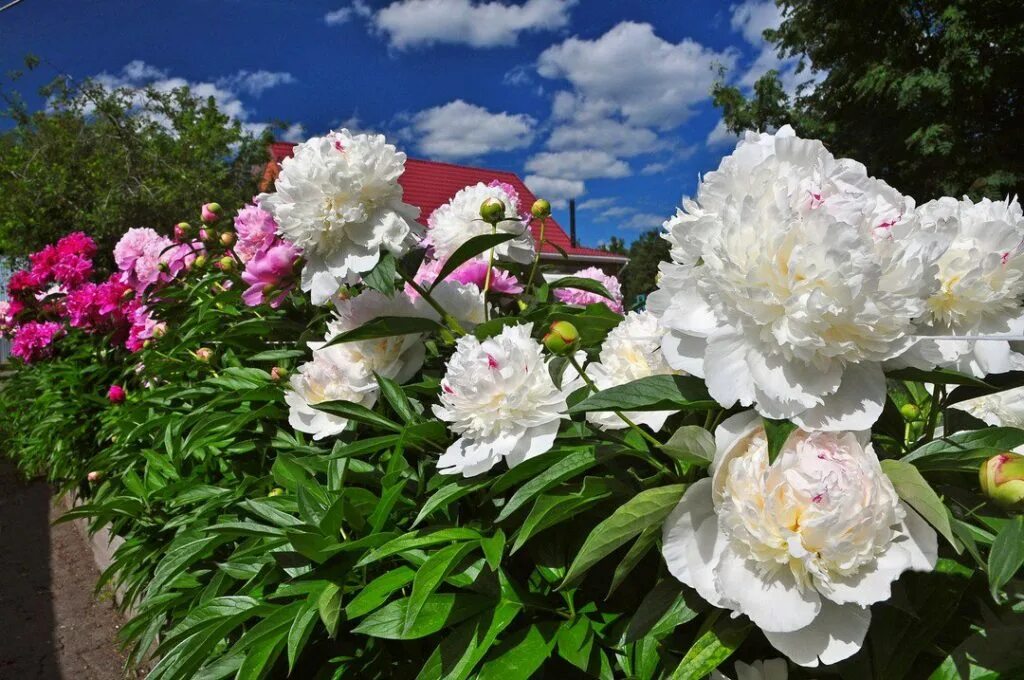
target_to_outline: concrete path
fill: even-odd
[[[91,553],[82,535],[72,523],[50,526],[63,509],[54,505],[50,488],[43,482],[25,483],[13,464],[0,458],[0,677],[22,680],[117,680],[123,677],[124,659],[115,640],[122,619],[107,596],[94,597],[93,590],[99,574]]]

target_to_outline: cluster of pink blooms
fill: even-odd
[[[615,276],[607,274],[598,267],[590,267],[579,271],[571,276],[590,279],[600,282],[612,296],[611,300],[601,295],[579,289],[569,288],[558,288],[554,290],[555,298],[568,304],[583,306],[596,303],[607,305],[613,312],[623,313],[623,301],[620,282]]]
[[[240,210],[234,221],[237,239],[233,252],[245,266],[241,278],[248,287],[242,294],[242,301],[249,306],[257,306],[265,303],[277,309],[296,284],[297,264],[301,257],[301,250],[292,244],[277,237],[277,225],[273,217],[257,205],[250,205]]]
[[[474,258],[464,263],[446,276],[446,280],[455,281],[464,284],[475,284],[479,289],[484,290],[487,276],[488,262],[481,258]],[[495,266],[492,270],[488,289],[492,292],[504,293],[512,295],[522,293],[523,287],[515,276]],[[428,287],[435,283],[443,264],[441,260],[430,259],[423,262],[414,277],[416,283]],[[414,300],[418,295],[414,289],[407,285],[405,291]]]
[[[138,294],[143,294],[150,286],[171,281],[181,272],[191,266],[196,257],[206,252],[201,242],[177,243],[149,228],[134,228],[128,230],[115,246],[113,253],[116,264],[121,272],[120,280]]]

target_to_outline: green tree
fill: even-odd
[[[626,309],[631,308],[642,302],[638,297],[643,296],[655,289],[659,263],[669,259],[669,244],[661,235],[660,230],[654,229],[643,233],[630,244],[628,253],[630,261],[620,275]]]
[[[625,244],[624,240],[616,236],[611,236],[608,242],[602,243],[599,247],[600,250],[619,255],[626,255],[628,252],[628,248]]]
[[[258,171],[265,164],[270,131],[257,138],[245,131],[239,123],[218,110],[214,100],[195,97],[186,87],[163,93],[152,90],[109,89],[91,80],[75,84],[62,77],[41,89],[48,106],[32,113],[15,89],[0,89],[7,107],[0,117],[9,127],[0,134],[0,195],[5,196],[0,211],[0,255],[20,257],[72,231],[83,230],[97,240],[101,253],[108,253],[120,235],[129,227],[148,226],[165,233],[204,202],[215,200],[230,209],[241,205],[257,193]]]
[[[760,78],[749,97],[723,82],[715,86],[713,96],[732,132],[791,123],[800,135],[821,139],[835,154],[861,160],[871,172],[923,202],[943,194],[1000,197],[1019,191],[1024,183],[1024,78],[1024,4],[1016,0],[848,0],[844,2],[820,2],[813,0],[777,0],[785,17],[779,29],[764,32],[782,56],[795,56],[824,78],[817,84],[788,97],[774,71]]]

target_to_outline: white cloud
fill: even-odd
[[[720,119],[714,128],[708,134],[705,141],[707,147],[712,149],[734,145],[738,139],[738,135],[728,130],[724,120]]]
[[[755,46],[759,46],[764,42],[763,35],[764,30],[778,28],[782,19],[782,10],[776,4],[774,0],[746,0],[743,3],[731,6],[731,18],[730,23],[733,30],[740,31],[747,42]]]
[[[412,117],[410,127],[403,131],[404,136],[414,141],[419,151],[429,157],[448,159],[461,159],[481,156],[496,151],[507,151],[527,147],[533,140],[536,120],[526,114],[492,113],[483,108],[460,100],[421,111]]]
[[[666,221],[664,216],[652,213],[635,213],[630,218],[619,224],[622,228],[633,230],[645,230],[658,228]]]
[[[658,148],[658,137],[653,131],[606,118],[593,121],[575,121],[558,125],[553,130],[547,142],[547,147],[556,151],[588,148],[601,149],[622,156],[630,156],[649,152]]]
[[[574,151],[544,152],[538,154],[527,160],[526,167],[528,172],[550,178],[560,178],[570,180],[582,180],[594,178],[619,178],[632,174],[627,163],[604,151],[596,150],[578,150]]]
[[[402,49],[439,43],[462,44],[480,48],[515,45],[520,33],[535,31],[552,31],[566,26],[569,21],[569,11],[577,0],[528,0],[520,4],[507,4],[495,1],[477,2],[473,0],[398,0],[374,13],[371,22],[374,29],[387,35],[391,46]]]
[[[580,211],[595,210],[602,210],[614,206],[616,202],[616,198],[605,197],[607,198],[596,198],[583,201],[577,206]]]
[[[524,181],[527,186],[537,197],[547,199],[555,208],[564,208],[569,198],[577,198],[585,193],[585,185],[583,181],[548,177],[530,174],[525,177]]]
[[[346,23],[354,16],[353,8],[349,7],[343,7],[336,10],[328,12],[323,17],[325,23],[329,26],[338,26]]]
[[[655,162],[645,165],[641,170],[641,175],[655,175],[663,172],[671,167],[671,163],[665,162]]]
[[[798,57],[780,57],[775,46],[764,39],[763,34],[765,30],[779,28],[783,19],[783,13],[773,0],[745,0],[743,3],[731,6],[731,27],[742,34],[745,40],[759,50],[754,60],[738,78],[737,83],[742,88],[751,89],[758,79],[770,70],[777,70],[783,90],[792,97],[803,83],[811,88],[824,78],[824,74],[813,74],[807,71],[798,72],[800,61]]]
[[[296,82],[295,76],[287,72],[275,72],[264,70],[250,71],[242,70],[231,76],[220,80],[218,84],[227,89],[247,93],[254,96],[258,96],[268,89]]]
[[[578,96],[612,108],[624,116],[627,122],[636,126],[652,126],[668,129],[679,125],[691,115],[693,106],[708,98],[719,66],[729,69],[735,64],[736,54],[731,50],[717,52],[687,38],[673,44],[657,36],[649,23],[622,22],[597,39],[589,40],[573,37],[544,51],[538,59],[538,72],[548,79],[564,78],[571,83]]]
[[[280,139],[289,142],[303,142],[307,137],[304,126],[300,123],[295,123],[286,128],[284,131],[280,133]]]

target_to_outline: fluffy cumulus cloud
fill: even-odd
[[[765,30],[778,28],[782,19],[782,11],[773,0],[747,0],[742,3],[731,7],[731,16],[730,23],[732,28],[742,33],[745,40],[754,45],[760,44],[763,40],[763,34]]]
[[[729,131],[724,120],[719,120],[715,127],[708,133],[705,142],[707,147],[714,149],[734,146],[738,139],[737,135]]]
[[[533,141],[536,119],[524,114],[494,113],[459,99],[447,104],[423,110],[413,116],[410,125],[404,132],[405,136],[414,140],[420,152],[431,158],[460,159],[482,156],[495,151],[507,151],[526,147]]]
[[[256,96],[269,89],[297,82],[290,73],[261,70],[254,71],[242,70],[234,74],[220,78],[215,81],[195,81],[172,75],[167,71],[140,60],[133,60],[116,73],[104,72],[94,76],[94,80],[109,89],[122,88],[139,91],[139,100],[143,88],[150,87],[159,92],[169,92],[182,87],[188,87],[195,96],[205,99],[212,98],[221,112],[242,123],[247,130],[255,134],[262,132],[267,127],[267,123],[251,121],[252,111],[243,100],[243,95]],[[302,125],[294,125],[285,132],[294,136],[302,130]]]
[[[584,180],[594,178],[620,178],[631,174],[628,164],[605,151],[593,150],[546,152],[537,154],[526,162],[527,172],[548,177],[557,177],[572,180]]]
[[[802,83],[808,82],[812,85],[821,78],[805,71],[799,72],[799,59],[795,57],[780,58],[775,47],[764,39],[763,34],[765,30],[778,28],[783,19],[783,13],[773,0],[747,0],[731,7],[730,23],[733,30],[738,31],[748,43],[759,50],[753,62],[740,74],[737,82],[741,87],[752,88],[757,79],[770,70],[778,71],[780,80],[786,92],[793,94]]]
[[[357,3],[352,7],[356,13],[373,14],[369,18],[372,29],[387,36],[391,46],[397,49],[405,49],[441,43],[452,44],[463,44],[479,48],[485,48],[515,45],[521,33],[558,30],[568,24],[570,11],[576,0],[527,0],[521,3],[479,2],[472,0],[398,0],[374,12],[368,11],[365,4]]]
[[[718,52],[688,38],[674,44],[656,35],[652,26],[646,23],[622,22],[594,41],[573,37],[544,51],[538,59],[538,72],[546,78],[567,80],[579,95],[587,99],[612,104],[632,125],[670,128],[687,120],[696,104],[706,99],[715,79],[717,66],[731,68],[735,62],[735,54],[731,51]]]
[[[527,186],[536,196],[546,198],[555,208],[563,208],[567,205],[568,199],[579,197],[585,193],[585,185],[583,181],[548,177],[541,175],[527,175],[524,180]]]
[[[345,24],[353,18],[354,11],[352,7],[340,7],[342,8],[327,12],[324,16],[324,22],[329,26],[336,26]]]

